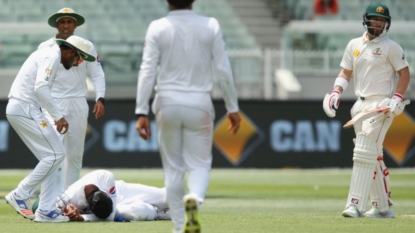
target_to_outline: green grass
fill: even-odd
[[[392,196],[395,202],[394,208],[396,219],[348,219],[341,216],[347,196],[351,169],[286,170],[282,169],[213,169],[211,175],[211,183],[206,200],[201,209],[203,233],[292,233],[334,233],[372,232],[381,233],[397,232],[402,233],[415,232],[415,169],[391,169],[391,180]],[[111,232],[160,233],[164,232],[170,233],[172,228],[172,221],[163,221],[120,223],[113,222],[42,224],[33,222],[22,218],[2,199],[0,203],[0,232],[10,233],[53,232],[100,233]],[[163,183],[162,169],[139,169],[129,170],[113,169],[116,179],[122,179],[128,182],[135,182],[162,187]],[[0,196],[2,197],[15,187],[18,183],[31,170],[0,170]],[[83,174],[91,170],[83,169]]]

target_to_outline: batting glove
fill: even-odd
[[[328,117],[332,117],[331,118],[335,117],[335,115],[336,111],[333,109],[338,109],[340,103],[340,99],[341,93],[337,90],[333,90],[331,94],[326,94],[325,97],[323,101],[323,108]]]
[[[386,98],[384,99],[379,103],[377,107],[379,108],[382,107],[390,107],[391,98],[390,100],[390,98]]]
[[[405,107],[405,105],[402,100],[403,100],[403,96],[401,94],[397,93],[395,93],[393,97],[392,97],[389,105],[390,109],[389,114],[390,115],[394,117],[400,115],[403,111]]]

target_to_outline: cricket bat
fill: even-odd
[[[359,124],[363,121],[370,118],[375,116],[379,114],[383,114],[389,111],[391,109],[388,107],[381,107],[379,108],[373,109],[366,111],[360,113],[355,116],[344,125],[343,128],[346,129],[353,127],[354,124]],[[411,100],[407,99],[406,100],[402,102],[406,105],[407,105],[411,102],[409,101]]]

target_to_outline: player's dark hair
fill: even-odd
[[[113,203],[111,199],[108,195],[108,194],[98,189],[97,189],[87,197],[87,200],[89,204],[89,208],[93,214],[95,214],[98,218],[105,219],[112,213],[113,209]]]
[[[194,1],[195,0],[167,0],[170,4],[176,7],[181,8],[185,8],[191,5]]]

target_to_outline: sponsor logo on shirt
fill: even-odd
[[[382,54],[382,52],[380,48],[375,48],[377,49],[373,50],[372,54],[376,57],[383,55]]]
[[[406,58],[404,53],[402,53],[402,60],[405,60]]]
[[[96,60],[98,63],[99,65],[101,63],[100,58],[97,54]]]
[[[116,193],[116,189],[114,185],[109,191],[110,194],[113,195]]]
[[[359,57],[360,51],[356,49],[353,53],[353,57],[354,55],[355,59],[358,55]]]
[[[52,70],[51,68],[47,68],[45,71],[45,76],[46,74],[45,80],[48,81],[51,74]]]

